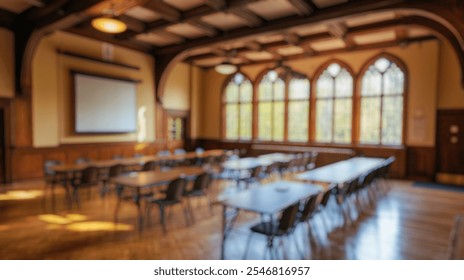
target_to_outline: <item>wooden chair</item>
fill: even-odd
[[[277,257],[277,253],[274,241],[279,236],[281,239],[280,245],[283,245],[283,237],[286,237],[293,233],[297,222],[297,215],[299,206],[299,202],[286,208],[282,213],[280,218],[278,222],[274,221],[270,221],[264,222],[259,223],[250,228],[251,232],[248,238],[246,249],[243,258],[246,259],[251,239],[253,233],[265,235],[267,239],[267,245],[264,257],[266,257],[266,253],[269,251],[271,260],[272,259]]]
[[[86,168],[81,172],[81,176],[73,178],[71,185],[73,191],[70,203],[71,208],[73,203],[75,201],[80,209],[80,205],[79,190],[83,188],[88,188],[89,190],[89,195],[90,193],[90,188],[94,186],[98,185],[99,181],[98,171],[99,171],[97,167],[91,166]]]
[[[55,204],[55,185],[58,184],[62,184],[64,187],[64,180],[67,180],[61,175],[56,173],[53,169],[54,166],[61,165],[63,164],[62,161],[56,160],[45,160],[43,166],[43,170],[45,182],[44,189],[43,202],[45,203],[46,198],[48,190],[50,190],[50,192],[53,208]]]
[[[183,196],[187,183],[186,179],[182,178],[179,178],[169,183],[164,197],[160,199],[153,197],[146,197],[146,215],[149,220],[149,215],[153,204],[157,205],[159,209],[160,216],[163,232],[165,233],[167,232],[165,215],[165,211],[167,207],[173,206],[179,204],[183,204]],[[190,225],[188,212],[187,208],[183,205],[184,213],[187,225]]]
[[[210,213],[213,214],[213,211],[211,201],[208,195],[208,190],[211,184],[212,179],[211,175],[207,173],[203,173],[196,178],[193,185],[193,189],[185,191],[184,195],[187,199],[187,205],[188,209],[192,222],[196,221],[195,220],[195,219],[191,205],[191,199],[195,197],[204,197],[207,199],[209,208],[210,209]]]
[[[142,171],[152,171],[156,170],[156,169],[158,165],[158,163],[154,161],[148,161],[143,164],[141,172]]]
[[[102,180],[102,184],[101,195],[103,198],[108,191],[108,184],[111,179],[112,178],[116,177],[124,173],[125,171],[125,166],[122,164],[115,164],[109,168],[107,173],[105,177]]]

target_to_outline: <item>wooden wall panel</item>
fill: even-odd
[[[408,160],[407,165],[407,177],[411,179],[425,181],[433,181],[435,176],[435,171],[436,163],[435,159],[436,157],[436,151],[434,147],[408,147],[407,156]]]
[[[12,181],[41,178],[43,175],[43,162],[49,159],[53,159],[62,161],[66,163],[73,163],[78,157],[86,157],[95,160],[101,160],[110,159],[116,155],[122,155],[125,157],[131,157],[136,153],[142,153],[146,155],[152,155],[161,150],[166,149],[164,142],[157,142],[148,144],[128,143],[106,143],[84,144],[69,144],[51,148],[34,148],[26,147],[14,148],[11,150],[12,162]]]
[[[312,145],[306,144],[254,144],[251,142],[238,142],[224,141],[212,139],[195,139],[190,142],[206,149],[234,149],[245,150],[245,155],[254,156],[261,154],[273,152],[282,152],[295,153],[315,150],[319,152],[317,163],[318,166],[321,166],[345,159],[355,155],[361,155],[371,157],[381,157],[386,158],[394,155],[396,159],[390,171],[392,177],[399,178],[406,178],[406,165],[407,159],[406,148],[402,147],[389,147],[361,146]]]

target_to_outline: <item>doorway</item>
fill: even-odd
[[[460,185],[464,186],[464,110],[439,110],[437,117],[437,163],[436,170],[437,170],[436,181],[442,183]]]

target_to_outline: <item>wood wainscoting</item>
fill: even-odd
[[[407,148],[407,174],[409,179],[423,181],[434,181],[435,177],[436,161],[436,147],[423,147],[411,146]]]
[[[166,149],[167,145],[164,141],[160,142],[150,143],[102,143],[80,144],[67,144],[56,147],[39,148],[25,147],[15,148],[11,149],[12,163],[11,173],[13,181],[17,181],[29,179],[35,179],[43,177],[43,162],[50,159],[59,160],[65,163],[73,163],[78,157],[85,157],[94,160],[103,160],[110,159],[117,155],[125,157],[132,157],[137,153],[148,155],[153,155],[160,150]]]
[[[317,166],[321,166],[345,159],[355,155],[371,157],[382,157],[386,158],[391,156],[395,156],[396,160],[391,169],[391,176],[395,178],[407,178],[406,162],[407,156],[405,147],[380,147],[364,145],[347,146],[325,145],[299,144],[279,143],[265,144],[250,142],[242,142],[226,141],[214,139],[190,139],[188,146],[198,146],[207,149],[237,149],[241,150],[243,155],[248,156],[254,156],[266,153],[279,152],[295,153],[316,150],[319,154],[317,162]]]

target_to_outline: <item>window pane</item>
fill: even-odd
[[[332,115],[333,107],[333,102],[330,98],[329,100],[317,100],[316,105],[316,142],[332,142],[332,123],[333,113]]]
[[[385,97],[383,101],[382,130],[382,144],[393,145],[398,145],[402,143],[402,127],[403,105],[403,97],[391,97]]]
[[[385,72],[384,77],[384,95],[399,94],[403,94],[404,80],[404,75],[400,68],[399,68],[393,63],[389,69]]]
[[[333,78],[324,71],[324,74],[321,75],[317,81],[317,96],[318,98],[325,97],[332,97],[334,88]]]
[[[376,144],[380,143],[380,116],[381,112],[380,110],[381,98],[379,97],[363,97],[361,100],[361,115],[360,138],[360,142],[363,143]]]
[[[234,104],[227,104],[226,107],[226,138],[229,139],[238,139],[238,121],[237,123],[238,115],[238,105]]]
[[[276,141],[283,141],[284,139],[284,129],[285,103],[282,101],[278,102],[274,102],[273,123],[273,140]]]
[[[259,100],[272,100],[272,85],[271,83],[266,81],[262,81],[259,86]]]
[[[277,80],[274,84],[274,100],[284,100],[285,96],[285,83],[283,80],[279,79],[277,79]]]
[[[309,99],[309,95],[310,87],[309,80],[305,79],[292,79],[289,84],[289,99]]]
[[[239,97],[241,102],[251,102],[253,98],[253,90],[251,82],[248,80],[247,80],[243,82],[240,87],[240,97]]]
[[[353,80],[351,76],[347,70],[343,68],[335,79],[335,96],[338,97],[351,97],[353,94]]]
[[[272,103],[270,102],[260,102],[258,106],[258,117],[259,121],[258,124],[258,138],[262,140],[271,140],[272,136],[272,131],[271,127],[272,123]]]
[[[342,99],[335,99],[335,109],[334,132],[334,142],[339,143],[351,143],[352,123],[352,98],[344,98]]]
[[[226,101],[227,103],[234,102],[238,102],[239,92],[239,86],[232,82],[230,82],[227,87],[226,90]]]
[[[252,103],[242,103],[240,106],[240,138],[246,140],[250,140],[252,137]]]
[[[377,72],[373,66],[370,66],[368,71],[365,74],[362,80],[362,96],[377,96],[381,95],[382,76],[378,71]]]
[[[288,140],[293,141],[306,142],[308,139],[308,132],[309,102],[307,101],[290,101],[288,106]]]

